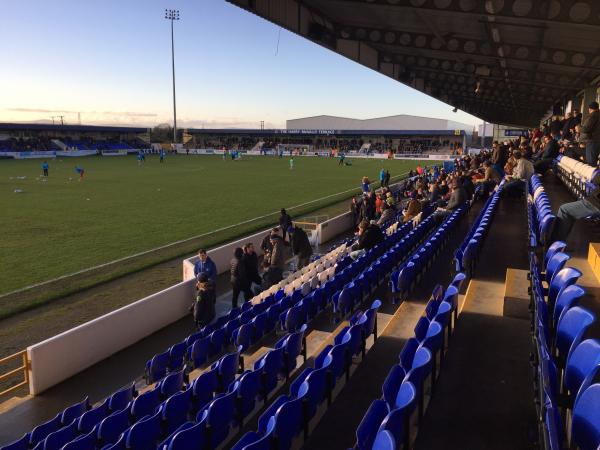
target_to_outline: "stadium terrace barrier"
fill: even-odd
[[[194,294],[194,281],[190,280],[180,283],[69,330],[27,348],[27,352],[30,363],[29,369],[30,395],[36,395],[82,371],[187,315],[189,306]]]
[[[354,226],[353,222],[352,213],[347,212],[319,224],[316,229],[318,241],[320,245],[349,230]]]

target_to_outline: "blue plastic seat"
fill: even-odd
[[[561,316],[565,311],[578,304],[580,299],[585,295],[585,290],[577,285],[571,285],[562,290],[561,290],[557,298],[554,306],[553,317],[553,323],[555,327]]]
[[[134,422],[148,415],[153,415],[161,402],[161,395],[159,387],[154,388],[141,394],[133,400],[131,408],[131,414],[134,420]]]
[[[254,326],[250,323],[241,325],[240,327],[233,331],[232,338],[233,343],[237,347],[241,347],[242,352],[246,351],[250,346],[253,340]]]
[[[120,411],[129,405],[129,404],[137,393],[135,389],[135,384],[124,387],[110,396],[108,400],[108,407],[111,412]]]
[[[382,397],[386,402],[389,409],[394,408],[395,403],[397,394],[404,379],[406,375],[405,371],[399,364],[393,366],[390,370],[382,386]]]
[[[377,299],[372,302],[372,303],[368,310],[364,313],[367,318],[365,323],[363,325],[363,337],[365,340],[372,334],[376,342],[377,338],[377,312],[382,304],[381,300]]]
[[[254,364],[254,369],[261,371],[261,390],[265,399],[266,399],[269,393],[278,385],[279,375],[283,366],[283,348],[277,348],[269,351]]]
[[[212,339],[208,336],[206,337],[202,337],[195,341],[187,351],[187,356],[188,364],[192,370],[198,368],[207,362],[209,352],[210,348],[210,339]]]
[[[62,448],[62,450],[95,450],[97,440],[95,431],[91,431],[86,434],[80,436],[66,444]],[[16,448],[11,450],[17,450]]]
[[[357,450],[371,450],[380,426],[383,420],[389,412],[388,406],[384,400],[379,399],[372,402],[356,430],[356,443],[354,448]]]
[[[328,367],[321,367],[311,371],[299,387],[297,393],[296,392],[297,397],[303,399],[305,405],[306,419],[308,421],[314,416],[318,407],[328,396],[327,377]]]
[[[304,357],[304,361],[306,361],[306,352],[304,335],[307,328],[305,323],[297,332],[293,332],[282,341],[281,340],[279,345],[283,348],[283,373],[288,380],[290,375],[297,365],[297,358],[302,354]]]
[[[415,324],[414,333],[415,337],[420,343],[424,340],[427,333],[428,327],[429,329],[430,322],[427,317],[420,317],[416,325]]]
[[[237,401],[238,414],[240,421],[253,411],[255,407],[257,397],[259,396],[261,384],[261,371],[245,371],[233,384],[231,390],[235,392],[237,397],[236,403]]]
[[[548,303],[553,307],[560,292],[568,286],[575,284],[579,278],[582,274],[579,270],[570,267],[566,267],[557,272],[554,276],[550,284],[548,291]]]
[[[252,342],[257,342],[261,338],[268,332],[267,328],[268,320],[268,313],[265,311],[255,316],[255,317],[251,322],[253,329],[253,335]]]
[[[112,444],[116,443],[119,437],[130,425],[130,416],[128,407],[123,409],[124,410],[114,412],[100,422],[97,433],[97,437],[100,446],[104,446],[108,444]]]
[[[184,430],[180,431],[173,436],[168,445],[167,450],[182,450],[203,449],[208,447],[208,441],[205,421],[201,421]]]
[[[411,369],[415,353],[419,346],[419,341],[414,337],[410,337],[406,342],[404,346],[399,354],[399,358],[401,367],[407,372]]]
[[[197,332],[190,334],[184,341],[187,348],[191,347],[195,342],[205,336],[203,332],[201,331],[197,331]]]
[[[585,379],[600,362],[600,341],[596,339],[588,339],[579,343],[575,348],[570,351],[565,368],[564,383],[565,387],[573,394],[577,393],[582,384]]]
[[[38,443],[44,440],[49,434],[59,430],[61,427],[61,418],[62,414],[59,414],[52,419],[46,422],[35,427],[31,432],[29,439],[29,443],[31,447],[35,447]]]
[[[80,433],[84,434],[88,433],[93,430],[96,425],[109,414],[108,404],[109,402],[107,398],[101,405],[96,407],[89,410],[82,414],[78,421],[78,429]]]
[[[566,311],[560,319],[557,326],[556,339],[556,347],[562,359],[566,359],[570,349],[573,344],[577,345],[582,338],[585,332],[595,320],[595,316],[589,311],[581,307],[577,306]]]
[[[217,369],[218,377],[218,389],[220,392],[224,392],[232,381],[233,381],[238,370],[241,349],[239,347],[237,352],[226,354],[218,361],[213,364],[212,368]]]
[[[466,278],[466,274],[460,272],[455,275],[453,281],[449,284],[455,288],[456,288],[457,292],[460,292],[463,283]]]
[[[581,450],[596,450],[600,444],[600,384],[593,384],[579,394],[573,410],[572,425],[572,440],[578,445]]]
[[[158,444],[157,449],[166,450],[169,446],[174,437],[180,432],[188,429],[195,425],[195,422],[187,421],[184,422],[163,440]]]
[[[556,252],[550,259],[547,264],[546,268],[546,272],[544,278],[546,282],[550,284],[555,274],[559,272],[570,258],[570,256],[564,253],[560,252]]]
[[[273,436],[277,445],[276,444],[275,450],[286,450],[291,448],[293,439],[301,429],[303,424],[302,405],[302,399],[298,398],[294,399],[290,399],[281,405],[276,412],[271,418],[267,427],[272,428]]]
[[[185,375],[184,370],[180,370],[180,371],[172,373],[167,376],[162,380],[158,386],[158,388],[163,399],[165,399],[176,393],[181,391],[183,387]]]
[[[145,373],[146,383],[151,384],[162,379],[167,373],[170,359],[169,351],[155,355],[151,360],[146,363],[146,368]]]
[[[194,410],[197,411],[201,410],[214,399],[214,394],[217,390],[218,386],[218,374],[217,369],[211,369],[199,375],[194,381],[192,385],[192,401],[194,406]]]
[[[235,317],[237,318],[232,319],[225,324],[223,328],[224,328],[224,333],[226,338],[231,338],[233,335],[234,331],[238,329],[242,324],[239,317]]]
[[[183,366],[184,362],[185,354],[187,347],[186,342],[181,342],[172,346],[169,350],[169,370],[174,371],[179,369]]]
[[[74,439],[77,435],[77,422],[74,418],[71,423],[65,426],[59,430],[49,434],[44,441],[44,450],[59,450],[66,444]]]
[[[209,356],[214,356],[222,351],[225,340],[225,335],[226,337],[225,330],[221,328],[214,331],[209,335],[210,339]]]
[[[69,424],[83,415],[87,411],[90,409],[90,405],[88,396],[85,399],[78,403],[66,408],[63,412],[61,416],[61,422],[64,427]]]
[[[190,387],[184,391],[180,392],[173,395],[165,401],[162,407],[162,419],[165,426],[165,430],[167,434],[171,434],[180,426],[188,420],[188,416],[192,406],[192,387]]]
[[[142,419],[133,425],[128,432],[126,438],[126,448],[134,450],[155,450],[158,443],[162,435],[161,422],[162,412],[162,408],[161,408],[152,416],[148,416]]]
[[[561,241],[555,241],[555,242],[551,244],[548,248],[544,257],[543,266],[544,268],[547,267],[549,261],[555,253],[560,252],[561,252],[565,249],[567,245],[565,242]]]
[[[396,450],[397,446],[396,446],[393,434],[389,431],[385,429],[378,431],[373,444],[372,450]]]
[[[234,421],[235,417],[235,392],[230,392],[219,397],[212,401],[207,408],[203,411],[199,421],[206,420],[206,425],[209,443],[212,448],[216,448],[222,443],[229,433],[230,427]]]

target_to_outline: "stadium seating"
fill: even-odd
[[[539,246],[547,248],[551,243],[551,235],[556,218],[556,216],[552,211],[549,199],[545,191],[539,176],[533,175],[528,185],[527,208],[529,227],[529,239],[530,247],[537,247]]]
[[[554,168],[556,173],[559,178],[572,194],[579,198],[586,197],[593,188],[591,181],[599,172],[598,168],[584,163],[572,158],[560,154],[556,159]]]

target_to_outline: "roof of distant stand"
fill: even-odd
[[[148,131],[148,128],[131,127],[82,125],[41,124],[13,123],[0,123],[0,130],[31,131],[45,131],[68,132],[104,132],[127,133],[143,133]]]
[[[600,1],[585,1],[491,0],[227,0],[232,3],[325,47],[453,106],[490,122],[526,126],[536,125],[557,101],[570,98],[590,84],[600,73],[600,56],[597,37],[600,30]]]

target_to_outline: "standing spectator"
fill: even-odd
[[[248,243],[243,247],[244,253],[244,257],[243,257],[248,278],[250,284],[254,283],[260,286],[262,282],[262,280],[259,274],[259,267],[258,256],[255,251],[253,243]]]
[[[282,280],[282,277],[278,270],[267,261],[263,261],[262,266],[263,270],[262,281],[261,286],[263,290],[266,290],[277,283]]]
[[[232,308],[236,308],[238,304],[238,298],[240,293],[244,293],[245,302],[251,298],[250,284],[243,258],[244,254],[243,249],[238,247],[234,252],[234,256],[230,262],[230,279],[232,287]]]
[[[267,233],[265,237],[263,239],[260,246],[264,254],[262,259],[269,261],[272,250],[271,239],[271,235],[274,234],[278,234],[279,230],[277,227],[275,227]]]
[[[600,152],[600,127],[599,104],[595,101],[590,103],[589,108],[589,114],[581,125],[580,143],[585,144],[585,157],[586,163],[593,166],[597,166]]]
[[[384,181],[384,183],[385,187],[389,187],[389,186],[391,175],[389,171],[390,170],[386,170]]]
[[[210,323],[215,318],[215,308],[216,298],[215,287],[206,273],[203,272],[198,275],[198,281],[196,287],[197,291],[196,298],[190,309],[192,313],[197,328],[200,328]]]
[[[49,165],[47,161],[43,161],[41,168],[42,166],[43,175],[44,177],[48,177],[49,169]]]
[[[216,285],[217,275],[218,275],[216,265],[208,255],[205,249],[200,249],[198,253],[199,260],[195,263],[194,268],[194,274],[197,279],[200,273],[205,273],[211,282]]]
[[[270,240],[272,247],[272,251],[270,259],[270,264],[276,271],[277,275],[282,277],[285,268],[286,256],[286,248],[283,239],[277,234],[272,234]]]
[[[300,269],[308,265],[311,256],[313,252],[309,239],[306,232],[301,228],[296,226],[289,229],[291,246],[293,254],[298,257],[298,264],[297,269]]]
[[[352,218],[352,224],[353,228],[357,225],[360,215],[360,206],[357,202],[357,201],[356,197],[352,197],[351,203],[350,206],[350,211]]]
[[[385,169],[383,168],[380,170],[379,177],[381,187],[384,187],[385,185]]]
[[[291,226],[292,221],[290,216],[289,216],[284,208],[282,208],[280,212],[279,224],[282,231],[283,240],[285,241],[286,237],[286,233],[287,229]]]
[[[370,189],[369,184],[370,186],[370,182],[367,176],[363,176],[361,181],[362,185],[362,190],[364,194],[368,193]]]

